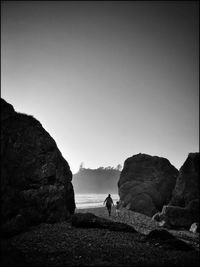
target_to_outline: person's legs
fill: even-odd
[[[108,213],[109,215],[109,209],[107,205],[106,206]]]
[[[107,205],[107,209],[109,214],[110,217],[111,215],[111,206],[109,205]]]
[[[109,216],[111,216],[111,207],[109,207]]]

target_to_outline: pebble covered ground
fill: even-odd
[[[100,207],[101,208],[80,209],[75,212],[80,212],[84,213],[86,212],[90,212],[98,216],[100,216],[109,219],[113,221],[117,221],[122,222],[128,224],[132,226],[139,232],[146,235],[147,234],[152,230],[160,228],[158,222],[143,214],[135,212],[125,209],[126,208],[121,209],[120,213],[117,217],[115,207],[112,208],[111,216],[109,218],[107,210],[105,207]],[[194,247],[198,249],[199,247],[199,233],[193,233],[186,230],[174,230],[168,229],[169,233],[170,232],[177,237],[182,239],[187,242],[187,241],[191,243]]]
[[[114,221],[126,222],[134,227],[139,233],[134,233],[116,232],[105,229],[95,229],[91,228],[87,229],[71,227],[70,222],[65,222],[53,224],[42,224],[33,228],[26,232],[15,236],[11,238],[1,240],[1,266],[5,267],[9,266],[29,266],[33,267],[41,266],[45,267],[96,266],[105,266],[109,267],[114,266],[166,266],[199,266],[199,251],[197,245],[195,250],[190,251],[172,250],[167,250],[162,247],[158,247],[148,242],[144,242],[144,234],[148,233],[153,229],[155,229],[159,226],[147,216],[137,213],[127,211],[120,217],[116,217],[114,208],[111,217],[108,217],[106,207],[92,209],[76,210],[76,212],[91,212],[96,215],[108,218]],[[199,239],[198,234],[192,234],[188,232],[188,239],[184,237],[188,242],[192,240],[198,243]]]

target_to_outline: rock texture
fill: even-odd
[[[146,215],[151,217],[157,212],[162,210],[163,205],[167,204],[171,200],[172,192],[175,186],[177,175],[178,177],[178,170],[173,166],[170,163],[167,159],[159,157],[140,153],[129,158],[125,161],[124,166],[119,179],[118,186],[120,198],[124,206],[131,210],[142,213]]]
[[[153,243],[157,246],[162,247],[166,248],[165,249],[189,251],[194,249],[192,246],[181,240],[177,238],[173,235],[167,231],[163,229],[156,229],[152,231],[145,237],[146,241]]]
[[[176,206],[167,205],[165,206],[164,206],[161,213],[160,213],[158,218],[155,218],[155,220],[162,222],[162,226],[166,227],[167,228],[186,228],[188,231],[189,229],[189,228],[194,221],[198,220],[198,212],[197,210],[196,215],[190,208],[190,206],[184,207],[185,208]]]
[[[192,223],[199,222],[199,153],[189,153],[188,157],[183,165],[180,169],[179,175],[172,195],[172,198],[168,206],[164,207],[160,215],[160,218],[165,221],[166,225],[170,227],[183,227],[189,229]]]
[[[42,126],[34,117],[15,112],[13,106],[7,103],[5,100],[1,99],[1,190],[1,215],[4,232],[8,231],[12,228],[15,233],[22,230],[27,225],[37,224],[41,222],[46,222],[53,223],[68,218],[75,211],[74,192],[73,187],[71,182],[72,176],[69,165],[62,156],[54,140]]]
[[[180,169],[178,178],[177,179],[176,185],[173,192],[171,202],[170,200],[170,205],[176,206],[185,207],[192,201],[196,199],[197,200],[199,200],[200,187],[199,178],[199,153],[190,153],[187,158],[183,165]]]
[[[110,229],[108,230],[113,231],[137,233],[137,231],[131,226],[127,224],[119,222],[114,222],[108,219],[103,218],[95,215],[93,213],[87,212],[89,213],[75,213],[72,217],[72,226],[76,227],[89,228]]]

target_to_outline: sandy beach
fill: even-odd
[[[151,218],[141,214],[124,210],[117,218],[114,207],[110,218],[104,206],[99,208],[83,209],[76,209],[75,213],[83,213],[90,212],[98,216],[106,218],[113,221],[124,222],[132,226],[138,231],[137,233],[117,232],[106,229],[90,228],[77,228],[72,226],[70,222],[64,222],[53,224],[43,224],[33,227],[29,231],[1,241],[2,253],[2,266],[46,266],[50,267],[79,266],[152,266],[198,266],[199,260],[199,254],[198,249],[199,239],[198,234],[193,234],[186,231],[173,231],[176,235],[195,246],[196,250],[187,251],[166,249],[162,247],[148,242],[144,242],[144,236],[152,230],[158,227],[157,223],[151,220]]]

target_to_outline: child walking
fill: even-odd
[[[120,217],[120,204],[118,200],[116,203],[116,208],[115,206],[116,210],[116,217]]]

